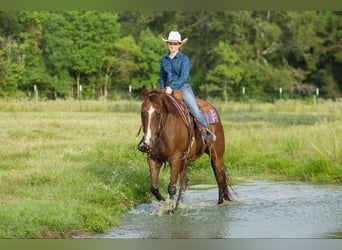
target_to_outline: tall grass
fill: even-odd
[[[149,190],[149,174],[145,155],[136,150],[136,146],[140,138],[136,137],[140,124],[140,100],[114,102],[98,101],[0,102],[0,238],[68,238],[96,232],[105,232],[112,226],[118,224],[120,216],[128,209],[143,201],[149,201],[153,198]],[[225,131],[226,143],[225,163],[233,180],[241,178],[258,178],[291,179],[318,182],[342,183],[342,102],[322,101],[317,105],[289,101],[271,104],[252,103],[249,109],[242,109],[241,103],[215,103],[220,112]],[[215,182],[207,155],[190,165],[190,184],[196,182]],[[163,194],[167,193],[168,171],[161,172],[160,187]]]

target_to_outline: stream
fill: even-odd
[[[120,222],[120,226],[114,227],[106,234],[96,235],[95,238],[99,238],[170,239],[196,238],[202,239],[253,238],[342,238],[342,185],[322,185],[291,181],[281,182],[258,180],[249,180],[248,182],[234,186],[236,201],[217,205],[217,185],[197,185],[189,186],[179,208],[173,216],[165,213],[165,203],[154,201],[150,203],[144,203],[127,212]]]

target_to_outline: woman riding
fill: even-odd
[[[197,104],[195,96],[190,85],[190,80],[189,76],[190,72],[190,61],[188,57],[181,50],[182,46],[188,39],[181,40],[181,34],[177,31],[171,31],[169,34],[168,39],[163,39],[163,41],[167,43],[168,49],[168,53],[162,57],[160,65],[160,71],[159,80],[160,88],[165,90],[166,94],[172,94],[173,91],[177,89],[182,92],[183,100],[186,105],[189,109],[192,115],[195,117],[206,132],[203,137],[204,142],[207,143],[214,140],[215,137],[213,135],[209,130],[204,117]]]

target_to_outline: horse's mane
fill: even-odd
[[[166,93],[161,90],[155,89],[150,92],[148,96],[149,96],[149,100],[153,103],[159,104],[157,103],[161,102],[163,104],[168,112],[176,116],[180,116],[179,112],[174,104],[170,98]]]

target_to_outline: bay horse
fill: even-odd
[[[211,164],[216,180],[218,187],[218,204],[228,201],[232,201],[232,197],[229,190],[231,186],[228,182],[228,178],[225,171],[223,156],[225,149],[225,144],[224,131],[219,117],[217,112],[217,118],[218,122],[209,125],[209,130],[216,136],[216,140],[207,145],[203,140],[202,133],[204,133],[189,112],[184,112],[182,117],[182,112],[179,112],[172,96],[167,94],[161,90],[153,90],[149,93],[144,85],[141,92],[144,99],[141,108],[141,127],[143,131],[143,137],[138,145],[138,149],[147,154],[147,159],[150,175],[150,190],[158,201],[165,201],[165,199],[160,193],[158,187],[158,178],[162,164],[168,162],[170,166],[170,181],[168,187],[169,198],[173,200],[177,190],[176,186],[179,176],[180,178],[179,184],[180,186],[178,197],[174,208],[177,209],[181,196],[185,191],[188,180],[187,173],[189,164],[205,153],[209,155]],[[212,105],[202,100],[197,99],[199,106],[208,105],[214,109]],[[185,118],[184,114],[187,114]]]

